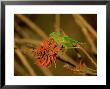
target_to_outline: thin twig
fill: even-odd
[[[47,36],[37,24],[33,23],[30,19],[25,16],[20,14],[16,14],[16,16],[29,26],[35,33],[36,31],[36,34],[38,34],[43,38],[47,38]]]
[[[14,38],[15,42],[20,43],[28,43],[33,44],[37,46],[41,44],[41,41],[30,39],[24,39],[26,38],[22,39],[16,38],[15,39]]]
[[[16,22],[14,22],[15,30],[18,34],[25,38],[30,38],[30,35],[29,37],[28,33],[25,32],[23,28],[19,26]]]
[[[58,57],[62,59],[62,61],[70,64],[74,66],[75,66],[79,63],[76,62],[67,55],[65,53],[61,52],[59,52],[58,55]]]
[[[37,75],[34,71],[32,67],[31,67],[27,61],[26,57],[22,54],[19,48],[15,49],[15,51],[16,55],[17,54],[20,60],[24,65],[27,69],[30,74],[30,75],[34,76]]]
[[[47,68],[39,67],[41,66],[37,65],[45,75],[46,76],[53,76],[53,73]]]
[[[84,48],[79,45],[76,46],[89,58],[87,59],[91,59],[90,60],[95,66],[96,68],[97,65],[95,61],[93,59],[87,52]]]
[[[56,32],[60,32],[60,14],[56,14],[55,17],[55,30]]]
[[[78,73],[78,74],[84,75],[84,76],[88,74],[90,75],[96,76],[96,71],[94,70],[95,72],[94,73],[92,69],[90,70],[90,68],[88,69],[88,67],[85,66],[85,67],[82,67],[81,69],[79,69],[79,71],[76,71],[75,69],[69,66],[68,64],[66,64],[64,65],[64,68],[68,69],[68,70],[73,71],[73,73]],[[91,71],[92,70],[92,71]]]
[[[80,14],[74,14],[76,15],[72,14],[73,18],[74,17],[82,23],[92,35],[96,38],[97,36],[96,37],[96,32],[94,28],[83,18]]]
[[[91,48],[94,53],[96,54],[96,47],[93,41],[90,37],[89,34],[88,34],[86,29],[84,28],[82,28],[82,30],[86,37],[87,41],[91,44]]]
[[[27,71],[19,65],[16,61],[16,59],[14,62],[14,66],[15,70],[21,74],[21,75],[26,76],[24,75],[29,75],[29,73],[27,73]]]
[[[80,26],[82,31],[84,34],[89,44],[89,43],[93,52],[96,54],[96,47],[95,44],[94,44],[93,39],[90,37],[89,33],[87,32],[87,28],[83,24],[86,21],[83,19],[83,21],[82,22],[80,20],[82,20],[82,19],[80,19],[80,16],[75,14],[75,15],[72,15],[74,18],[77,24]],[[94,34],[96,34],[95,32]],[[94,30],[94,29],[91,29]],[[87,22],[86,22],[87,23]],[[87,24],[86,25],[87,25]],[[96,38],[96,37],[95,38]]]

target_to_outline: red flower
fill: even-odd
[[[48,67],[52,62],[56,60],[56,56],[59,51],[61,50],[62,46],[57,46],[57,43],[55,41],[51,43],[50,40],[47,39],[46,41],[45,39],[41,45],[41,47],[37,48],[36,48],[33,50],[35,58],[36,58],[36,63],[41,66],[44,67]]]

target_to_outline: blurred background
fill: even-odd
[[[15,14],[14,17],[14,75],[17,76],[96,76],[97,74],[97,15],[95,14]],[[44,68],[36,64],[33,56],[32,49],[35,48],[39,47],[41,45],[42,41],[49,37],[49,34],[52,32],[60,32],[60,31],[64,32],[64,33],[72,38],[81,42],[85,44],[81,44],[82,49],[67,49],[64,51],[58,54],[58,56],[56,62],[56,68],[54,63],[53,62],[49,68]],[[79,65],[82,59],[85,65],[81,67],[80,71],[74,71],[75,67]]]

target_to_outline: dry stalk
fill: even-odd
[[[18,38],[13,39],[16,41],[14,42],[21,43],[26,43],[35,44],[33,45],[37,46],[41,44],[41,41],[31,39],[27,39],[23,38],[23,39]]]
[[[94,28],[83,18],[80,14],[76,14],[74,15],[72,14],[73,17],[80,21],[83,25],[84,26],[85,26],[90,33],[96,38],[97,38],[96,32]]]
[[[79,45],[75,46],[78,47],[88,58],[95,66],[96,68],[97,66],[97,65],[95,61],[93,59],[87,52],[84,48]]]
[[[96,54],[96,47],[93,41],[93,40],[87,31],[87,29],[83,24],[85,21],[83,18],[84,22],[83,23],[82,19],[77,18],[81,16],[77,15],[72,15],[74,18],[76,22],[81,28],[81,29],[85,36],[87,40],[91,47],[92,51]],[[92,30],[94,30],[93,28]],[[81,21],[80,22],[80,20],[81,20]],[[88,22],[86,22],[86,23],[87,23]],[[94,33],[95,35],[95,32]],[[95,38],[96,38],[96,37],[95,36]]]
[[[60,14],[56,14],[55,17],[55,30],[56,32],[60,32]]]
[[[23,28],[19,26],[16,22],[14,22],[15,30],[15,31],[23,37],[26,38],[30,38],[30,36],[25,32]]]
[[[47,36],[37,24],[33,23],[30,19],[25,16],[20,14],[16,14],[16,16],[29,26],[35,33],[36,31],[36,34],[38,34],[43,38],[47,38]]]
[[[16,50],[15,48],[15,53],[16,53],[20,60],[24,65],[27,69],[30,74],[30,75],[35,76],[37,75],[34,71],[32,67],[31,67],[27,61],[26,57],[23,55],[19,48],[17,48]]]
[[[24,76],[25,75],[29,75],[29,73],[24,69],[15,61],[14,62],[14,66],[16,71],[20,73],[20,74]]]

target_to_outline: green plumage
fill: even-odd
[[[49,36],[54,39],[57,43],[59,45],[63,45],[64,48],[74,47],[76,44],[81,43],[79,41],[75,40],[74,40],[70,37],[69,36],[65,36],[61,34],[58,32],[52,32]]]

